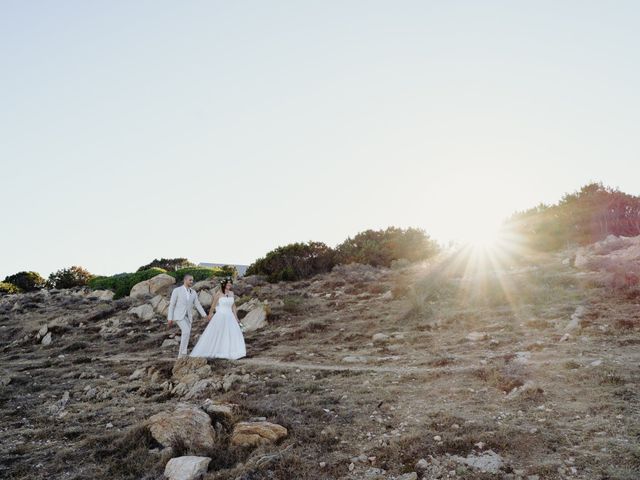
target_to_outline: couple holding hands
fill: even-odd
[[[175,288],[172,293],[168,313],[168,326],[172,327],[174,320],[181,329],[181,338],[178,358],[186,356],[193,318],[192,313],[194,306],[203,318],[206,317],[209,321],[203,333],[191,353],[191,357],[223,358],[234,360],[247,356],[244,339],[237,313],[234,296],[232,289],[233,284],[231,278],[226,278],[221,281],[220,290],[215,293],[208,316],[199,300],[196,292],[193,288],[193,276],[185,275],[182,286]]]

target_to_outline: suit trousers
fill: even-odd
[[[188,315],[186,315],[182,320],[178,320],[177,323],[181,331],[181,338],[179,350],[179,356],[187,355],[188,346],[190,337],[191,327],[191,319],[189,319]]]

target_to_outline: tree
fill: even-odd
[[[414,262],[426,259],[438,253],[439,249],[438,244],[429,237],[423,230],[415,228],[402,229],[395,227],[390,227],[385,230],[367,230],[359,233],[352,238],[349,238],[337,247],[338,259],[340,263],[358,263],[389,267],[393,260],[405,259]]]
[[[307,243],[295,243],[279,247],[269,252],[266,256],[255,261],[247,270],[246,275],[265,275],[270,282],[291,281],[307,278],[316,274],[330,271],[336,263],[335,251],[323,243],[311,241]]]
[[[13,284],[22,291],[26,292],[38,290],[44,287],[46,283],[45,280],[39,273],[31,271],[23,271],[6,277],[4,282]]]
[[[584,245],[604,239],[609,235],[624,236],[633,236],[640,235],[640,197],[630,195],[613,188],[604,186],[600,183],[590,183],[573,193],[567,194],[556,204],[551,206],[543,205],[514,215],[506,224],[510,229],[521,236],[530,246],[538,250],[549,251],[557,250],[572,244]]]
[[[176,258],[168,259],[162,258],[160,259],[155,259],[151,262],[138,268],[137,272],[148,270],[154,268],[159,268],[163,269],[167,271],[176,271],[180,269],[191,267],[195,267],[196,265],[192,263],[185,258]]]
[[[58,270],[57,272],[51,274],[48,279],[47,284],[50,288],[63,289],[81,286],[85,286],[94,276],[84,268],[79,266],[71,266],[73,267]]]

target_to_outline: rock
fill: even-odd
[[[176,280],[172,276],[163,273],[155,276],[152,278],[139,283],[133,286],[130,293],[130,297],[137,298],[144,297],[148,295],[156,295],[162,291],[166,291],[170,286],[174,285]]]
[[[210,418],[204,411],[192,405],[179,403],[173,411],[160,413],[153,416],[148,420],[149,429],[154,439],[165,447],[183,446],[189,451],[206,451],[214,447],[215,441],[215,435]]]
[[[456,462],[461,463],[485,473],[491,473],[495,474],[500,473],[500,469],[503,464],[503,460],[501,456],[491,450],[489,450],[480,454],[471,454],[464,458],[456,455],[450,457]]]
[[[169,338],[164,340],[161,346],[161,348],[168,348],[178,346],[180,342],[180,338],[178,337],[174,337],[176,338]]]
[[[114,298],[115,294],[113,291],[107,290],[95,290],[88,293],[87,298],[92,298],[96,299],[100,301],[112,301]]]
[[[267,305],[254,298],[238,307],[238,311],[248,312],[243,319],[242,317],[242,323],[244,324],[246,332],[255,331],[267,325],[267,321],[268,309]]]
[[[146,370],[145,366],[137,369],[129,376],[129,380],[131,381],[141,379],[144,375]]]
[[[437,435],[433,437],[434,441],[438,442],[442,441],[442,437],[438,435]]]
[[[410,472],[412,473],[408,473],[401,475],[400,476],[395,479],[397,480],[416,480],[419,478],[418,477],[416,472]]]
[[[362,356],[350,355],[342,358],[342,361],[346,363],[354,363],[365,362],[365,364],[368,360],[368,356]]]
[[[208,379],[203,379],[195,382],[188,392],[185,395],[185,400],[191,399],[197,396],[205,390],[212,382]]]
[[[570,321],[565,328],[566,331],[572,331],[576,329],[580,326],[580,322],[586,311],[585,306],[578,306],[572,315]]]
[[[233,373],[223,376],[222,387],[225,392],[230,390],[232,388],[233,384],[244,379],[245,378],[241,376]]]
[[[52,342],[52,337],[51,332],[48,332],[41,341],[42,345],[47,346],[51,344]]]
[[[172,371],[172,375],[175,381],[185,383],[194,383],[201,379],[210,377],[212,373],[211,369],[207,363],[207,359],[202,357],[182,357],[177,360],[174,365]]]
[[[465,338],[470,341],[480,341],[484,340],[488,338],[487,334],[484,332],[470,332]]]
[[[172,458],[166,465],[164,473],[165,477],[169,480],[196,480],[202,477],[207,471],[211,458],[207,457],[189,456],[184,456],[180,457]]]
[[[378,345],[387,343],[389,340],[389,336],[385,334],[381,333],[377,333],[373,335],[372,340],[374,344],[374,345]]]
[[[288,433],[286,428],[280,425],[267,422],[239,422],[234,427],[231,439],[231,444],[237,446],[255,446],[267,443],[273,443],[282,438],[286,437]]]
[[[40,337],[44,337],[48,332],[48,327],[46,324],[42,326],[38,332],[38,334]]]
[[[11,375],[6,372],[1,372],[0,375],[0,387],[4,387],[10,384],[12,380],[12,379]]]
[[[153,307],[149,304],[143,304],[136,307],[132,307],[132,308],[128,310],[128,313],[136,315],[139,318],[143,320],[150,320],[155,317],[155,313]]]
[[[70,398],[69,392],[65,391],[62,397],[57,401],[49,406],[48,411],[53,416],[60,415],[65,408]]]
[[[590,366],[593,367],[597,367],[601,365],[602,365],[603,361],[602,362],[601,358],[590,363]]]
[[[203,307],[206,309],[210,307],[211,307],[213,300],[213,295],[207,290],[201,290],[198,295],[198,299]]]
[[[429,464],[427,460],[423,458],[418,461],[415,466],[415,469],[419,471],[427,470],[429,468]]]
[[[208,414],[214,417],[214,419],[218,419],[226,421],[232,423],[234,419],[234,410],[237,406],[234,404],[222,403],[214,403],[211,399],[207,399],[204,403],[202,407]]]
[[[161,295],[157,295],[150,300],[150,304],[156,313],[162,316],[167,316],[169,306],[169,302]]]

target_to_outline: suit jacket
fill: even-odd
[[[194,289],[190,289],[191,293],[188,300],[187,297],[187,293],[183,285],[176,288],[172,291],[168,313],[168,321],[174,321],[182,320],[186,315],[191,322],[192,320],[192,309],[195,306],[202,317],[208,316],[199,301],[197,293]]]

